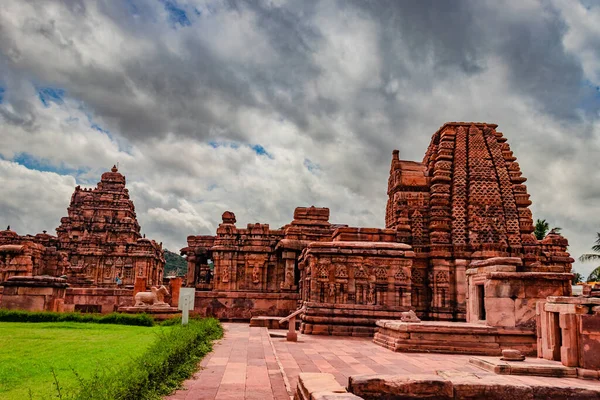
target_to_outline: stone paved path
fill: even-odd
[[[214,351],[201,362],[202,369],[184,384],[184,389],[165,399],[171,400],[226,399],[289,400],[290,396],[286,390],[285,381],[289,381],[290,390],[295,391],[299,372],[328,372],[333,374],[341,385],[346,386],[350,375],[369,374],[432,373],[441,370],[455,370],[482,374],[492,374],[468,363],[470,356],[427,353],[396,353],[372,343],[371,339],[363,338],[299,335],[298,343],[288,342],[283,338],[269,338],[267,328],[250,327],[246,324],[224,323],[225,338],[215,345]],[[527,376],[496,375],[500,381],[531,383],[545,383],[558,386],[600,387],[600,381],[587,381],[573,378],[563,379]],[[286,375],[281,374],[280,364]]]
[[[222,400],[237,399],[260,400],[277,400],[282,399],[289,400],[282,373],[276,360],[266,328],[251,327],[247,324],[238,324],[224,323],[225,335],[223,339],[215,343],[213,351],[202,360],[201,369],[191,379],[186,381],[183,388],[165,399],[172,400],[210,400],[215,399]]]

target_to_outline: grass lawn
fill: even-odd
[[[56,398],[56,391],[52,369],[55,371],[63,394],[78,390],[79,384],[73,370],[84,379],[91,377],[97,370],[101,373],[103,369],[117,367],[140,355],[153,343],[160,338],[161,332],[167,333],[172,327],[148,327],[102,324],[65,322],[43,323],[24,323],[0,322],[0,399],[6,400],[29,399],[29,389],[34,399]]]

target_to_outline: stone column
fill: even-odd
[[[468,263],[467,260],[461,259],[456,259],[454,265],[455,263],[455,295],[456,307],[457,315],[458,319],[466,319],[467,288],[466,268]]]
[[[178,305],[180,289],[182,286],[182,278],[178,277],[170,279],[169,283],[171,296],[172,300],[170,305],[173,307],[178,307]]]
[[[285,261],[284,281],[281,285],[281,289],[287,290],[291,290],[294,288],[295,266],[296,255],[295,252],[287,251],[282,252],[282,257]]]
[[[561,331],[562,342],[560,352],[560,357],[562,364],[568,367],[579,367],[578,334],[577,314],[559,314],[559,324]]]
[[[146,291],[146,278],[142,276],[136,276],[135,280],[133,296],[139,292],[143,292]]]

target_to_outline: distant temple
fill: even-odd
[[[399,160],[399,150],[393,150],[388,189],[385,229],[351,227],[330,224],[328,208],[297,208],[292,223],[273,231],[267,224],[250,224],[245,228],[237,228],[233,212],[226,211],[215,236],[189,236],[187,247],[180,250],[188,259],[188,285],[206,292],[197,294],[196,308],[199,312],[224,318],[247,318],[257,315],[284,315],[297,307],[298,302],[307,309],[303,319],[303,333],[373,335],[376,320],[396,317],[400,311],[415,310],[418,316],[426,319],[463,321],[486,307],[482,296],[478,310],[468,310],[469,292],[467,270],[473,262],[498,258],[501,266],[505,279],[521,282],[528,280],[530,298],[570,294],[570,275],[572,259],[567,252],[568,241],[553,231],[541,242],[534,238],[529,196],[518,164],[506,140],[495,124],[475,123],[446,123],[434,134],[422,163]],[[522,321],[512,321],[513,325],[531,325],[535,310],[535,301],[518,304],[528,310]],[[492,275],[475,276],[473,290],[490,282]],[[485,295],[489,307],[497,297]],[[502,265],[501,257],[510,258],[507,266]],[[473,301],[477,295],[474,291],[470,296]]]
[[[29,235],[21,236],[9,229],[0,232],[0,282],[8,280],[11,276],[26,276],[49,275],[55,277],[66,276],[68,283],[76,287],[115,287],[117,275],[123,286],[133,285],[136,277],[144,277],[148,286],[156,285],[162,282],[165,261],[163,255],[162,245],[142,237],[136,217],[134,205],[125,186],[125,178],[114,165],[111,171],[103,174],[96,188],[90,189],[75,188],[68,210],[68,216],[61,219],[61,225],[56,229],[57,236],[50,235],[45,232],[34,236]]]

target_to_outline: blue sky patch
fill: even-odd
[[[111,136],[109,131],[105,129],[104,129],[97,124],[96,123],[92,123],[91,126],[91,128],[98,131],[107,134],[112,140],[112,136]]]
[[[311,161],[310,159],[305,158],[303,163],[306,168],[307,168],[309,172],[314,173],[312,174],[319,172],[321,169],[320,165]]]
[[[208,143],[212,148],[227,147],[237,149],[240,147],[239,143],[231,141],[211,141]]]
[[[76,169],[67,167],[62,164],[58,166],[54,165],[48,160],[40,158],[25,152],[17,153],[11,160],[9,160],[24,166],[29,169],[46,172],[53,172],[62,175],[75,175],[75,176],[83,174],[89,171],[89,168],[84,168]]]
[[[266,150],[262,145],[258,144],[254,145],[250,145],[250,147],[257,155],[261,156],[265,156],[271,159],[273,159],[273,156],[268,152]]]
[[[166,12],[168,12],[170,21],[174,26],[178,24],[183,27],[187,26],[191,26],[191,22],[188,17],[186,11],[178,5],[176,1],[172,0],[165,0],[163,1]]]
[[[3,103],[5,90],[3,87],[0,87],[0,104],[2,104]]]
[[[64,103],[65,90],[57,88],[47,87],[38,87],[38,95],[40,100],[45,107],[49,107],[50,103],[54,102],[56,104],[60,105]]]

